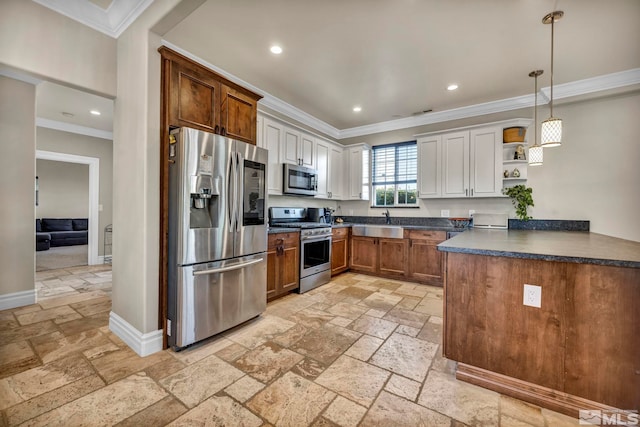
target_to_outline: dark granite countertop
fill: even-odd
[[[456,228],[452,226],[441,226],[419,225],[412,225],[392,224],[388,225],[394,226],[398,226],[407,229],[426,230],[443,231],[454,231],[459,232],[467,230],[469,228]],[[381,225],[383,226],[388,224],[378,224],[354,223],[342,223],[340,224],[336,223],[331,225],[334,228],[339,228],[350,227],[358,225]]]
[[[298,232],[301,230],[298,228],[291,228],[279,227],[275,227],[273,228],[269,228],[268,230],[268,234],[274,234],[285,233],[294,232]]]
[[[437,245],[440,251],[495,256],[500,256],[527,259],[606,265],[635,268],[640,268],[640,242],[636,242],[595,233],[570,231],[492,230],[471,229]]]

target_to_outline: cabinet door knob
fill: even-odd
[[[468,196],[468,189],[465,189],[465,196]]]
[[[474,194],[474,190],[472,187],[471,192],[471,193],[472,198]]]
[[[223,127],[221,129],[221,135],[226,136],[227,134],[226,129],[227,128]]]
[[[219,125],[215,125],[214,129],[214,133],[219,134]]]

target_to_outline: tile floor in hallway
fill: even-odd
[[[328,284],[303,295],[293,294],[271,303],[260,318],[178,353],[166,350],[141,359],[107,328],[110,308],[111,272],[108,265],[36,273],[39,304],[0,312],[0,425],[56,426],[95,425],[142,426],[364,426],[576,426],[577,420],[454,379],[454,364],[441,356],[442,320],[442,289],[348,273],[340,275]]]

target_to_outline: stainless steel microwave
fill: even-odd
[[[283,169],[283,192],[286,194],[312,196],[317,195],[317,190],[318,174],[317,170],[302,166],[284,163]]]

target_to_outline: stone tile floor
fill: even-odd
[[[136,426],[337,426],[574,426],[577,420],[454,379],[455,364],[441,357],[442,317],[442,289],[348,273],[336,277],[332,282],[303,295],[293,294],[269,304],[260,318],[180,352],[167,350],[141,359],[108,329],[111,283],[111,266],[91,266],[37,273],[38,304],[0,312],[0,426],[12,425],[46,426],[103,425]]]

